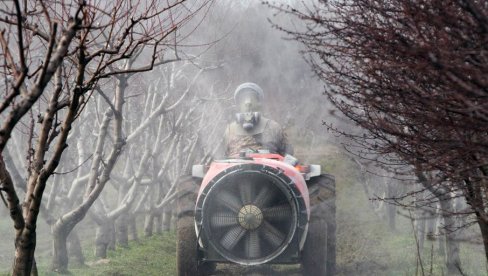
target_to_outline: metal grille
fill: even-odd
[[[222,178],[209,191],[202,208],[203,218],[203,227],[206,236],[211,245],[223,256],[231,261],[247,265],[264,263],[278,256],[286,247],[292,238],[297,224],[297,210],[295,201],[285,182],[278,178],[260,171],[241,171]]]

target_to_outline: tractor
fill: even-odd
[[[321,173],[320,165],[301,165],[296,158],[290,155],[283,156],[264,151],[254,152],[242,152],[239,158],[213,161],[209,166],[193,165],[192,176],[182,178],[178,185],[177,202],[177,267],[179,276],[202,275],[211,275],[214,271],[217,263],[231,263],[247,266],[257,266],[269,264],[301,264],[303,275],[333,275],[335,271],[335,181],[333,176]]]

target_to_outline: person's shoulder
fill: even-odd
[[[282,128],[280,124],[274,120],[272,120],[274,119],[264,118],[262,119],[266,121],[266,126],[267,128],[276,129],[280,129]]]

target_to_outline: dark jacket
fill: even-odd
[[[250,131],[245,130],[235,122],[232,123],[227,126],[225,134],[225,145],[226,149],[225,153],[227,157],[238,157],[241,150],[249,149],[255,151],[262,149],[268,150],[272,153],[277,153],[282,155],[289,154],[293,155],[293,148],[289,143],[285,132],[279,124],[273,120],[261,117],[259,124]]]

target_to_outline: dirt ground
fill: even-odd
[[[217,276],[232,275],[258,276],[279,276],[283,275],[290,276],[301,276],[301,270],[299,265],[267,265],[247,267],[243,266],[227,264],[218,264],[216,270],[216,271],[213,275]]]

